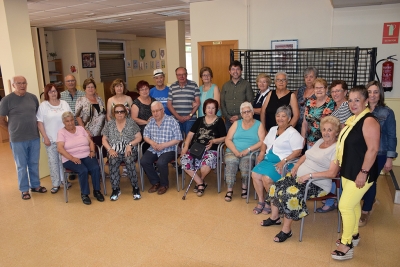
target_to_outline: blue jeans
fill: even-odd
[[[362,199],[364,200],[362,208],[362,211],[371,211],[375,198],[377,189],[376,182],[375,180],[372,185],[364,195]],[[385,155],[379,155],[377,156],[378,164],[378,169],[380,172],[383,168],[386,162],[387,156]]]
[[[19,142],[10,142],[10,144],[12,151],[17,167],[19,190],[22,192],[28,192],[30,188],[37,188],[40,186],[39,173],[40,144],[40,138],[31,140]]]
[[[183,132],[187,135],[189,132],[191,128],[195,122],[197,120],[189,120],[183,123],[179,122],[178,121],[180,128],[181,132]]]
[[[88,178],[88,174],[90,173],[92,179],[93,189],[100,192],[100,168],[96,158],[87,157],[80,159],[82,164],[76,164],[71,161],[64,162],[63,165],[66,168],[77,173],[78,173],[80,187],[81,189],[81,194],[85,195],[89,195],[90,193]]]
[[[141,165],[148,177],[151,184],[154,185],[158,183],[162,186],[169,186],[168,173],[168,163],[175,159],[175,151],[166,152],[162,154],[158,157],[157,154],[154,154],[148,150],[147,150],[140,160]],[[160,177],[157,173],[154,168],[153,163],[157,161],[156,165],[160,173]]]

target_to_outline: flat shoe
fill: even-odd
[[[90,205],[91,204],[91,200],[88,195],[81,195],[81,198],[84,204],[86,205]]]
[[[368,221],[370,215],[369,212],[366,214],[362,213],[360,218],[359,221],[359,227],[362,227],[366,225]]]
[[[22,192],[22,195],[21,196],[23,200],[27,200],[31,199],[31,197],[29,193],[30,192]]]
[[[159,188],[157,192],[158,195],[162,195],[162,194],[166,193],[167,189],[168,191],[168,186],[163,186],[159,187]]]
[[[261,226],[265,227],[275,225],[281,225],[280,217],[277,218],[279,219],[274,220],[270,218],[267,219],[262,221]]]
[[[328,206],[330,207],[326,210],[323,209],[323,208],[325,205],[324,206],[316,209],[317,212],[320,213],[326,213],[334,210],[337,209],[337,206],[333,205],[334,206]]]
[[[56,187],[54,187],[49,191],[53,194],[55,194],[59,191],[60,187],[60,186]]]
[[[204,187],[200,189],[198,187],[197,191],[197,196],[199,197],[203,196],[204,193],[206,188],[207,188],[208,184],[203,184],[205,183],[197,185],[199,187]]]
[[[46,191],[48,190],[44,187],[40,186],[39,187],[38,189],[34,188],[31,188],[31,192],[44,193],[48,192]]]
[[[231,202],[233,193],[233,191],[228,191],[225,196],[225,201],[227,202]]]
[[[160,184],[158,183],[154,185],[152,185],[152,186],[148,191],[148,193],[152,193],[157,192],[160,187]]]
[[[98,190],[94,190],[93,192],[93,196],[100,202],[103,202],[104,201],[104,197],[100,191]]]
[[[257,215],[261,213],[262,213],[263,210],[265,206],[265,202],[258,202],[256,207],[254,208],[253,209],[253,213]],[[261,207],[260,209],[258,206],[259,204]]]
[[[274,238],[274,242],[283,242],[287,240],[288,238],[292,237],[292,232],[290,231],[289,233],[285,233],[282,231],[280,231],[275,237],[279,238],[277,239],[279,240],[275,240]]]

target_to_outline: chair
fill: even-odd
[[[67,191],[68,189],[66,185],[68,184],[68,177],[71,175],[79,175],[71,170],[70,170],[63,167],[62,169],[62,173],[59,174],[61,174],[63,178],[64,188],[64,198],[66,203],[68,203],[68,195]],[[103,174],[102,164],[100,164],[100,161],[102,161],[102,152],[99,146],[96,146],[96,152],[97,152],[99,157],[98,161],[100,169],[100,173]],[[106,175],[102,175],[102,179],[103,185],[104,195],[107,195],[106,191],[105,176]],[[61,154],[59,154],[60,160],[61,161],[62,159]]]
[[[101,169],[102,177],[105,177],[105,167],[110,165],[109,164],[108,157],[104,163],[104,159],[103,155],[102,154],[102,158],[103,160],[100,162],[103,163],[99,165],[101,165]],[[141,145],[139,142],[137,145],[137,149],[138,157],[136,161],[136,162],[140,162],[141,153]],[[144,185],[143,176],[142,176],[140,171],[139,170],[139,174],[141,182],[141,187],[143,193],[144,190]],[[125,166],[125,163],[123,162],[121,162],[120,166]],[[139,164],[139,169],[140,167],[140,163]],[[105,194],[106,196],[106,192],[105,190]],[[101,149],[100,151],[102,151]],[[103,146],[102,147],[103,149]]]
[[[175,161],[174,168],[175,166],[176,179],[177,189],[178,193],[180,191],[179,182],[178,163],[178,147],[181,146],[182,146],[183,142],[183,140],[173,147],[175,147],[175,158],[169,163],[174,163]],[[140,173],[142,185],[142,192],[144,189],[144,171],[141,165],[139,160]],[[140,150],[142,154],[143,151],[143,144],[146,142],[142,142],[140,145]],[[157,161],[153,162],[156,163]],[[144,154],[140,155],[143,156],[143,155]]]
[[[339,205],[340,193],[340,176],[336,177],[331,180],[336,183],[336,194],[332,193],[327,194],[326,196],[314,198],[310,199],[314,201],[314,214],[316,211],[316,205],[317,201],[320,201],[332,198],[336,198],[337,200],[338,205]],[[310,184],[315,181],[322,180],[324,179],[310,178],[307,182],[304,197],[304,201],[306,202],[307,201],[307,197]],[[300,241],[301,243],[303,234],[305,217],[303,217],[301,221],[300,234],[299,239],[299,243]],[[338,215],[338,221],[337,232],[340,233],[341,229],[341,217],[339,209],[337,209]]]
[[[217,190],[219,194],[221,191],[221,177],[222,169],[221,171],[224,149],[225,143],[223,142],[219,144],[218,143],[217,154],[217,167],[216,171],[217,175]],[[182,189],[184,189],[185,185],[185,180],[186,174],[182,169]],[[182,150],[183,148],[183,143],[182,145]]]

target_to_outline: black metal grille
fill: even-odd
[[[231,61],[236,60],[240,61],[243,65],[243,70],[242,77],[251,83],[253,91],[258,91],[256,83],[256,78],[259,73],[267,73],[273,80],[275,74],[280,71],[285,71],[289,77],[288,88],[291,90],[296,90],[304,84],[303,71],[308,67],[313,67],[317,68],[319,72],[318,76],[327,80],[328,84],[334,80],[338,79],[343,80],[351,87],[356,85],[365,84],[374,79],[377,48],[342,47],[340,48],[324,48],[302,49],[257,50],[247,50],[239,49],[231,50]],[[273,83],[271,87],[276,87]]]

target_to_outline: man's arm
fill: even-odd
[[[194,103],[191,113],[194,114],[195,114],[198,109],[200,105],[200,99],[197,95],[197,97],[195,97]]]
[[[246,101],[251,102],[249,103],[253,103],[254,93],[251,87],[250,83],[247,83],[245,90],[247,91],[245,91],[246,97]]]
[[[220,98],[221,96],[221,101],[220,103],[222,116],[225,117],[226,120],[229,120],[230,118],[230,117],[227,112],[227,109],[225,99],[226,88],[224,85],[222,88],[221,94]]]
[[[7,116],[0,116],[0,127],[6,130],[7,132],[8,130],[8,123],[6,117]]]

